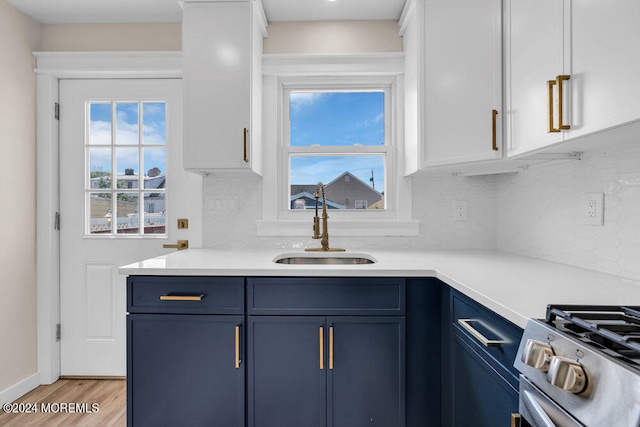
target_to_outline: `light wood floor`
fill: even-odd
[[[38,413],[7,413],[0,409],[0,426],[21,427],[25,426],[60,427],[83,426],[126,426],[126,380],[116,379],[81,379],[62,379],[51,385],[40,386],[13,403],[22,405],[22,409],[27,408],[29,404],[37,406]],[[49,413],[44,413],[43,410],[49,409]],[[67,409],[62,405],[67,403]],[[72,407],[76,412],[72,413]]]

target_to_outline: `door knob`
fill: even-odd
[[[186,249],[188,249],[189,245],[188,244],[188,240],[177,240],[177,244],[163,244],[163,248],[169,248],[181,250]]]

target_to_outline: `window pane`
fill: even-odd
[[[137,193],[118,193],[116,197],[116,208],[117,218],[113,218],[117,228],[117,234],[139,234],[139,206],[138,202],[139,198]]]
[[[111,188],[111,148],[104,148],[90,147],[89,152],[90,178],[90,189],[98,188],[107,189]]]
[[[115,143],[118,144],[134,145],[139,143],[139,134],[138,111],[138,102],[134,103],[116,103],[116,139]]]
[[[117,188],[124,189],[134,189],[139,188],[138,179],[139,181],[138,172],[139,162],[138,158],[139,152],[138,148],[123,148],[117,147],[116,152],[117,187]]]
[[[112,120],[112,103],[89,103],[89,139],[88,144],[111,144]]]
[[[88,202],[89,208],[89,214],[90,218],[89,223],[89,234],[111,234],[112,216],[112,204],[111,193],[90,193]]]
[[[290,93],[290,146],[352,146],[356,145],[371,146],[385,145],[384,100],[384,92],[312,92],[296,91]]]
[[[165,193],[144,193],[144,234],[161,234],[165,233]]]
[[[304,205],[308,209],[315,206],[314,192],[317,183],[322,182],[325,186],[325,193],[327,200],[327,209],[354,209],[358,208],[377,209],[384,209],[384,169],[385,159],[384,155],[354,156],[312,156],[290,155],[290,209],[302,209]]]
[[[166,112],[165,103],[161,102],[146,102],[142,104],[143,116],[143,144],[150,144],[163,145],[166,141]]]
[[[146,175],[144,179],[144,188],[148,189],[159,188],[165,188],[165,184],[166,176],[164,171],[166,167],[165,154],[165,148],[143,148],[144,164],[144,168],[146,171]]]

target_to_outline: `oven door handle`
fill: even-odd
[[[529,413],[530,417],[533,417],[533,419],[527,421],[537,427],[556,427],[556,425],[546,413],[542,407],[536,400],[534,395],[529,391],[524,391],[521,395],[521,401],[527,409]]]

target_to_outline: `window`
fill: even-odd
[[[125,102],[101,102],[87,102],[86,110],[87,130],[85,149],[87,162],[85,200],[87,216],[86,234],[94,236],[166,234],[165,224],[166,172],[166,106],[164,102],[129,101]]]
[[[310,236],[310,226],[314,213],[316,184],[321,181],[326,187],[327,207],[330,211],[330,234],[335,236],[414,236],[419,234],[419,221],[411,220],[411,180],[404,177],[403,134],[403,80],[404,64],[402,54],[363,54],[352,56],[265,56],[263,68],[263,130],[262,153],[264,165],[263,172],[262,219],[257,221],[257,233],[261,236]]]
[[[284,89],[284,95],[285,137],[283,143],[284,165],[288,174],[283,183],[286,187],[285,192],[288,196],[285,204],[290,209],[300,209],[300,204],[305,203],[306,210],[315,205],[315,189],[318,182],[324,183],[328,209],[361,210],[373,205],[383,211],[386,207],[385,199],[388,163],[394,160],[389,128],[389,87],[355,84],[351,87],[333,87],[329,85],[298,87],[294,86]]]

